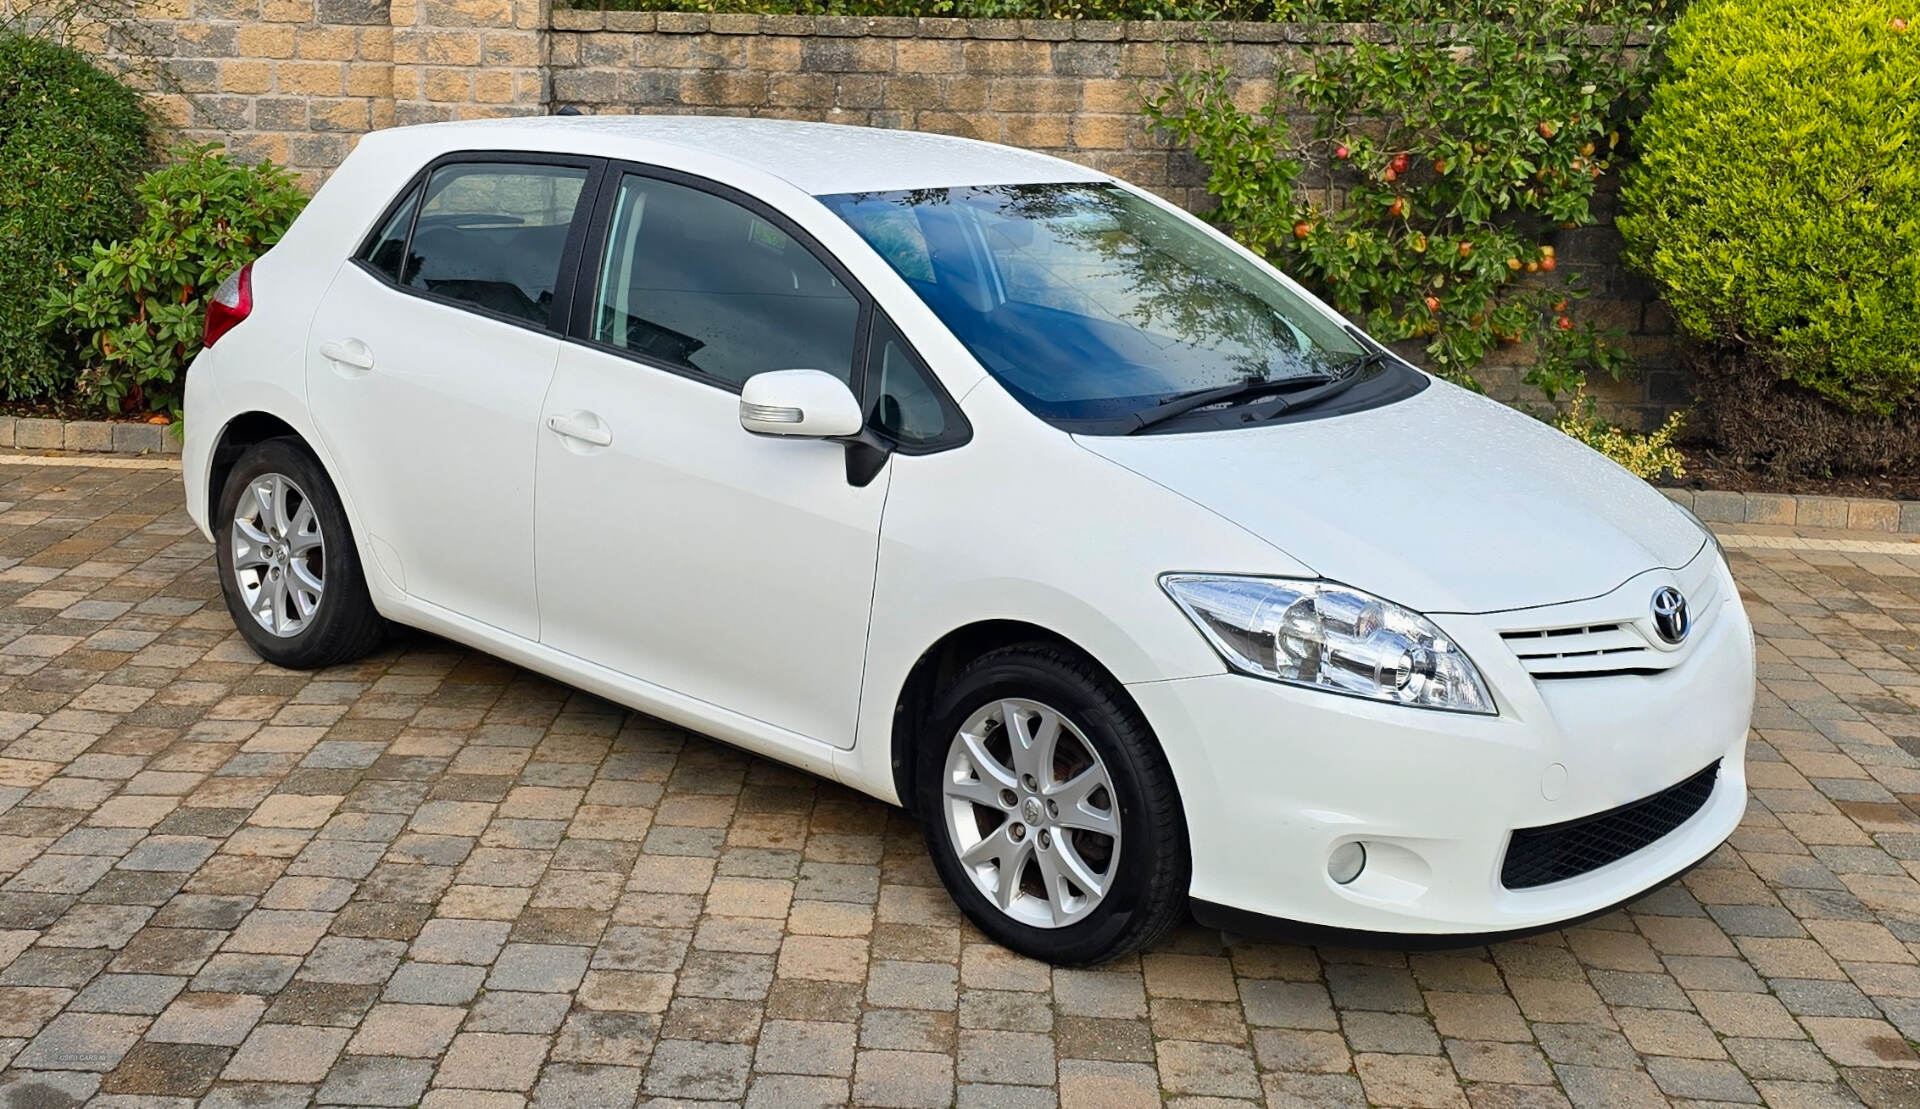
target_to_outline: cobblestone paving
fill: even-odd
[[[1749,818],[1731,844],[1680,883],[1589,926],[1491,948],[1423,955],[1241,944],[1190,927],[1150,953],[1096,970],[1050,970],[985,944],[950,908],[909,822],[879,804],[433,639],[407,638],[366,664],[312,675],[282,672],[252,658],[219,605],[209,549],[183,517],[174,472],[7,465],[0,469],[0,1104],[451,1105],[472,1109],[522,1105],[989,1106],[1113,1109],[1151,1105],[1586,1107],[1759,1102],[1778,1107],[1920,1107],[1920,819],[1919,556],[1736,545],[1735,565],[1763,639]]]

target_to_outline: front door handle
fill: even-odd
[[[375,356],[367,344],[355,337],[341,340],[329,340],[320,344],[319,349],[321,356],[336,365],[364,371],[372,370]]]
[[[610,445],[612,438],[610,431],[593,414],[581,412],[567,415],[557,414],[550,416],[547,421],[548,428],[560,436],[594,446],[604,447]]]

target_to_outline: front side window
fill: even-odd
[[[1300,378],[1304,384],[1357,372],[1369,350],[1335,318],[1184,218],[1116,185],[1095,182],[946,188],[833,195],[820,198],[869,243],[1000,383],[1037,414],[1081,430],[1121,429],[1169,399],[1215,389]]]
[[[597,283],[592,322],[594,340],[737,387],[759,372],[787,369],[818,369],[851,383],[860,302],[808,248],[749,209],[713,194],[659,179],[627,175],[615,197],[608,242]]]
[[[455,163],[435,169],[422,192],[401,272],[397,264],[398,250],[387,251],[388,234],[384,231],[369,262],[406,286],[514,319],[543,325],[548,322],[568,233],[588,172],[583,168],[504,163]],[[415,206],[410,199],[394,218],[401,219]]]

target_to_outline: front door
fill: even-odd
[[[590,164],[558,165],[510,161],[457,161],[438,165],[402,199],[359,257],[341,269],[311,323],[307,377],[309,403],[326,449],[338,467],[380,571],[412,597],[531,640],[539,635],[533,559],[533,484],[537,427],[560,345],[554,299],[572,222],[591,172]]]
[[[576,314],[576,340],[562,346],[539,441],[535,531],[543,643],[634,677],[814,740],[849,748],[853,741],[887,470],[862,487],[849,483],[842,445],[762,438],[740,428],[738,388],[752,374],[778,369],[819,368],[851,382],[864,324],[863,301],[784,221],[691,182],[628,173],[610,190],[597,225],[608,228],[599,264],[581,276],[579,295],[593,299]]]

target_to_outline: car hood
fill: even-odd
[[[1213,432],[1076,437],[1083,447],[1197,503],[1260,536],[1320,575],[1428,613],[1481,613],[1597,597],[1649,568],[1685,566],[1706,542],[1698,526],[1656,490],[1603,456],[1530,416],[1441,381],[1409,399],[1353,414]],[[1242,567],[1197,565],[1167,570],[1232,572]]]

